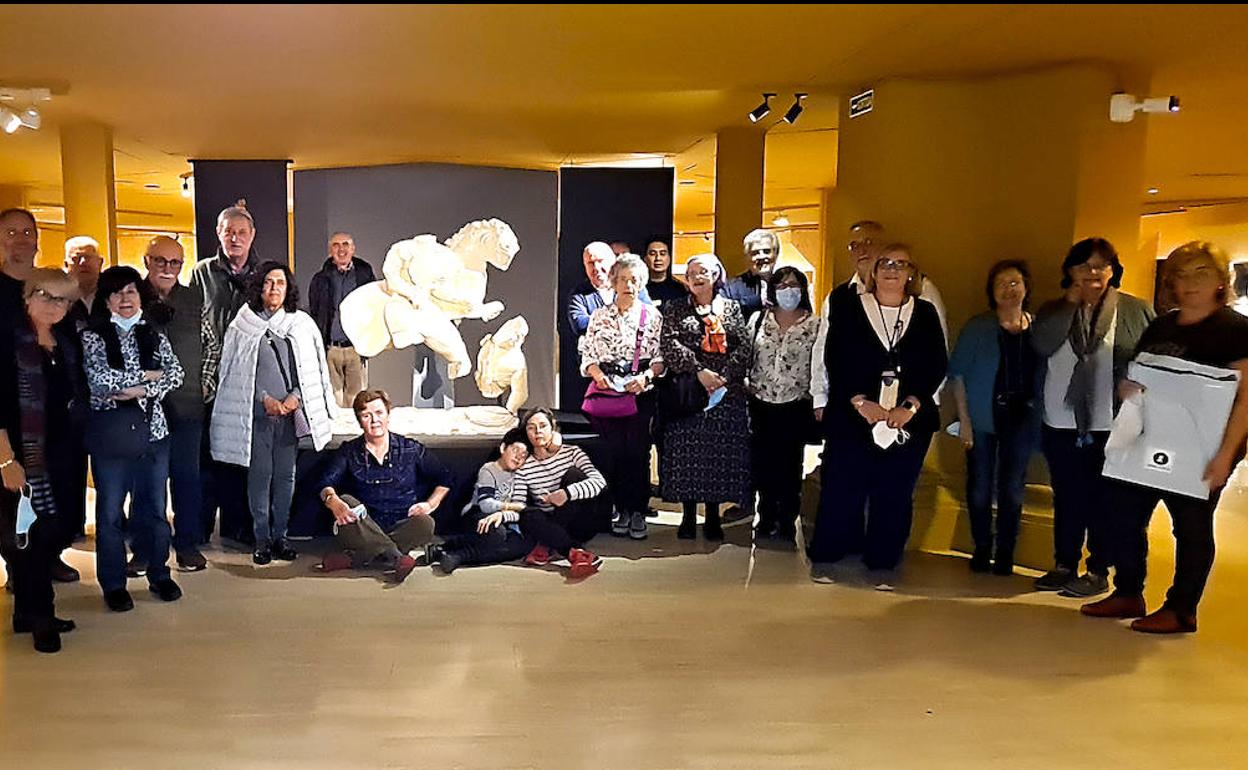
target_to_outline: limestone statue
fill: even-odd
[[[517,414],[528,398],[527,363],[522,350],[522,345],[530,329],[524,316],[517,316],[505,322],[494,335],[486,335],[481,341],[477,361],[476,382],[482,395],[491,398],[499,397],[510,387],[510,392],[505,406],[510,413]]]
[[[457,325],[463,319],[493,320],[505,310],[501,301],[486,302],[487,264],[506,271],[521,247],[511,227],[499,218],[469,222],[442,245],[434,235],[426,234],[392,244],[381,268],[384,279],[353,290],[341,303],[340,316],[343,329],[360,355],[371,357],[391,347],[398,349],[423,343],[448,362],[448,376],[454,379],[471,373],[472,363]]]

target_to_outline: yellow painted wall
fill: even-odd
[[[1193,240],[1208,240],[1218,245],[1229,252],[1234,262],[1248,261],[1248,202],[1192,208],[1186,211],[1145,216],[1141,218],[1139,236],[1142,254],[1155,258],[1163,258],[1176,247]]]

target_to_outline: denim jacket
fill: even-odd
[[[317,488],[333,487],[337,493],[355,495],[379,526],[388,531],[407,517],[408,509],[414,504],[426,500],[437,486],[453,486],[453,477],[449,470],[420,442],[391,432],[389,449],[383,462],[379,463],[367,450],[363,436],[343,443],[335,452]]]

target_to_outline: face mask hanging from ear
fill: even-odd
[[[29,485],[23,485],[17,512],[16,523],[16,544],[19,549],[25,549],[29,543],[29,533],[37,518],[31,498],[31,490]]]
[[[142,312],[141,310],[133,316],[129,318],[125,318],[115,313],[111,315],[111,321],[123,331],[128,332],[142,320]]]

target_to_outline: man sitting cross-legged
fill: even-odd
[[[417,564],[408,552],[432,542],[435,524],[431,515],[449,492],[452,482],[451,474],[421,442],[389,432],[391,401],[383,390],[364,390],[355,397],[352,407],[363,430],[363,436],[344,443],[335,453],[321,482],[321,499],[335,518],[335,538],[343,552],[326,555],[322,568],[327,571],[365,567],[378,558],[393,566],[396,580],[402,582]]]

